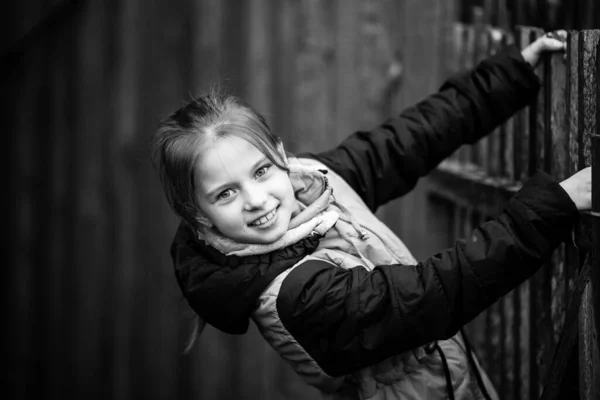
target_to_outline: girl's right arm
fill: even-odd
[[[529,277],[545,263],[560,242],[569,239],[571,230],[578,214],[573,186],[559,184],[543,173],[538,173],[511,199],[504,212],[497,218],[475,229],[467,241],[458,241],[454,246],[415,265],[383,265],[369,271],[360,267],[347,270],[336,267],[324,261],[307,261],[298,268],[293,269],[283,282],[277,301],[277,310],[283,325],[330,376],[340,376],[433,341],[451,337],[465,324]],[[588,169],[579,173],[579,181],[590,181]]]

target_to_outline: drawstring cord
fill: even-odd
[[[492,400],[488,393],[483,383],[483,380],[480,374],[479,368],[477,366],[474,359],[469,341],[462,327],[460,331],[464,341],[468,360],[471,364],[475,374],[478,385],[480,389],[486,400]]]
[[[455,400],[454,391],[450,372],[447,360],[443,351],[439,345],[440,344],[436,341],[428,344],[423,347],[426,353],[429,354],[434,353],[432,352],[437,351],[440,356],[443,366],[444,373],[446,381],[446,389],[448,394],[449,400]]]
[[[482,377],[474,359],[470,343],[462,327],[460,330],[465,346],[468,362],[472,367],[479,388],[486,400],[491,400],[491,398],[485,387]],[[453,389],[451,377],[447,361],[444,353],[437,341],[436,341],[424,346],[425,351],[429,354],[433,353],[433,351],[438,351],[443,364],[444,374],[445,374],[447,391],[450,400],[454,400],[454,389]]]

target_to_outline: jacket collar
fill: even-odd
[[[242,334],[247,331],[249,324],[249,317],[256,307],[256,300],[274,278],[316,250],[320,239],[337,220],[337,213],[324,211],[331,201],[331,189],[327,183],[325,172],[302,166],[296,160],[292,160],[290,177],[297,199],[303,206],[303,210],[292,222],[290,230],[283,240],[268,248],[260,246],[255,247],[228,241],[221,236],[205,232],[195,232],[182,222],[171,245],[171,252],[178,284],[192,309],[205,321],[224,332],[234,334]]]

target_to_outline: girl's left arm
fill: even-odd
[[[360,131],[353,134],[332,150],[307,156],[319,160],[344,178],[357,192],[372,210],[410,191],[421,177],[428,173],[463,144],[472,144],[490,132],[536,98],[540,84],[532,66],[516,46],[511,46],[500,53],[481,62],[475,69],[453,76],[444,83],[438,92],[402,112],[399,116],[389,119],[370,131]]]

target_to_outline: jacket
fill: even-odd
[[[333,186],[341,221],[324,237],[308,236],[293,245],[268,254],[245,257],[226,256],[198,240],[186,226],[180,226],[171,248],[177,280],[191,307],[209,323],[228,333],[243,333],[247,330],[249,318],[253,318],[264,336],[306,380],[337,397],[384,398],[423,398],[429,393],[441,398],[446,396],[439,383],[428,393],[431,377],[445,376],[459,398],[480,398],[465,358],[467,350],[457,331],[482,311],[531,275],[544,263],[559,243],[568,238],[577,210],[568,196],[556,182],[542,172],[527,182],[498,217],[476,229],[470,237],[427,259],[416,262],[399,239],[373,215],[378,207],[412,189],[418,180],[464,143],[473,143],[535,98],[540,82],[515,47],[484,61],[474,70],[452,77],[441,87],[440,92],[368,132],[357,132],[335,148],[323,153],[302,155],[298,161],[329,171],[328,176]],[[438,342],[439,353],[427,352],[427,346]],[[360,228],[368,230],[369,239],[362,240]],[[483,373],[481,386],[491,388]]]

